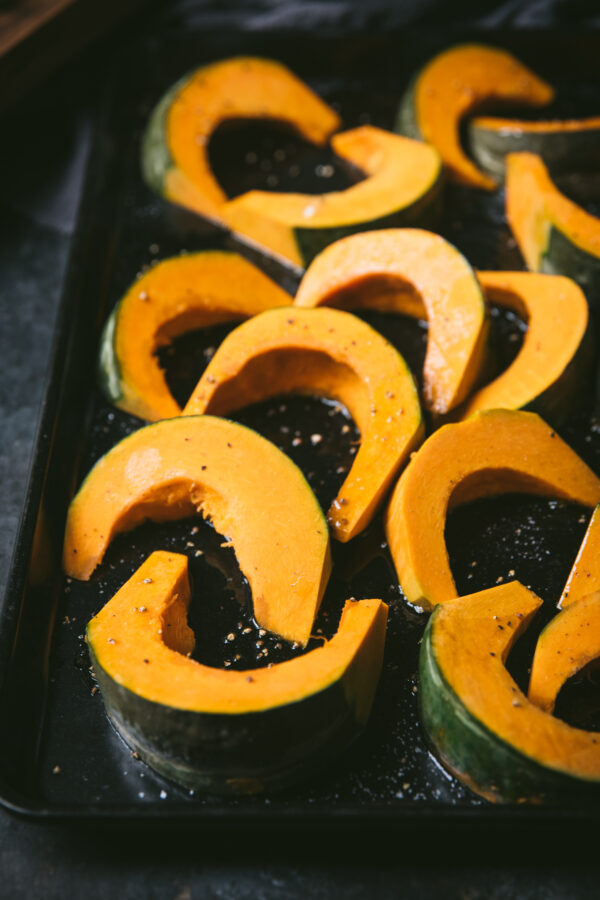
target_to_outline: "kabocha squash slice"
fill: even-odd
[[[305,646],[330,573],[330,553],[327,526],[314,495],[297,466],[268,441],[246,427],[210,416],[172,418],[140,429],[117,444],[91,470],[70,505],[66,525],[63,556],[64,570],[71,577],[86,581],[99,564],[113,536],[146,521],[171,521],[200,512],[213,523],[216,529],[231,540],[239,565],[252,590],[254,617],[261,627]]]
[[[506,155],[515,152],[530,152],[540,155],[553,171],[576,171],[587,168],[596,161],[600,149],[600,117],[592,117],[578,120],[530,121],[486,116],[471,118],[468,128],[470,151],[482,169],[493,177],[500,179],[504,177]]]
[[[427,231],[407,228],[382,230],[374,234],[360,234],[340,240],[322,252],[308,269],[299,287],[294,303],[297,307],[338,306],[349,308],[370,308],[427,318],[429,322],[428,342],[423,374],[425,403],[434,413],[445,414],[465,399],[480,373],[484,359],[487,330],[486,306],[476,275],[462,254],[442,237]]]
[[[321,194],[278,193],[263,191],[251,191],[230,201],[223,211],[232,227],[254,238],[271,252],[282,255],[299,267],[304,267],[325,247],[348,234],[402,225],[435,225],[441,206],[442,169],[439,155],[433,147],[371,126],[363,126],[332,136],[331,143],[333,152],[365,173],[365,179],[345,190]],[[285,247],[293,248],[290,253],[283,252]]]
[[[554,184],[542,159],[533,153],[515,153],[508,156],[506,162],[506,217],[529,270],[567,275],[579,283],[583,288],[593,309],[598,307],[598,291],[600,287],[600,220],[563,195]]]
[[[100,385],[107,397],[119,408],[150,421],[179,416],[182,410],[171,394],[155,354],[158,347],[168,344],[174,337],[194,329],[246,318],[273,307],[291,304],[290,296],[256,267],[238,254],[219,251],[206,251],[163,260],[135,281],[117,305],[106,323],[101,341],[99,367]]]
[[[423,424],[416,386],[403,358],[382,336],[351,314],[331,309],[308,310],[283,308],[266,312],[242,324],[229,335],[217,350],[186,405],[184,413],[190,415],[209,413],[222,416],[249,404],[284,393],[314,394],[338,400],[347,406],[361,433],[361,445],[351,468],[327,516],[334,536],[341,541],[349,540],[366,527],[399,469],[423,437]]]
[[[421,647],[419,664],[421,713],[426,733],[446,766],[470,788],[490,800],[510,803],[558,801],[600,787],[600,734],[576,729],[538,708],[519,689],[505,667],[506,659],[516,639],[525,629],[543,601],[516,581],[454,600],[435,609],[426,628]]]
[[[381,667],[388,607],[379,600],[346,601],[336,635],[320,647],[292,660],[259,669],[240,671],[212,668],[189,658],[196,640],[185,619],[190,596],[186,556],[155,551],[87,626],[87,640],[93,667],[109,716],[127,743],[156,770],[186,786],[224,793],[248,793],[284,786],[346,747],[361,731],[368,718]]]
[[[536,414],[521,411],[491,410],[478,413],[462,423],[445,425],[432,434],[412,458],[394,489],[386,515],[385,528],[390,550],[402,589],[409,603],[428,609],[457,597],[444,538],[446,514],[452,508],[475,499],[510,492],[520,492],[557,497],[590,507],[600,502],[600,480],[567,444]]]
[[[558,604],[558,608],[565,608],[578,601],[589,594],[600,591],[600,508],[598,505],[594,510],[575,561],[570,573]]]
[[[565,682],[592,661],[600,657],[600,592],[597,591],[579,599],[557,614],[540,633],[536,646],[531,670],[528,693],[530,701],[548,713],[553,712],[558,693]]]
[[[553,88],[506,51],[478,44],[465,44],[449,48],[432,59],[417,75],[406,91],[399,108],[395,129],[400,133],[429,142],[439,151],[449,176],[460,183],[492,191],[498,186],[496,180],[483,172],[471,161],[462,148],[460,138],[460,125],[462,118],[486,103],[521,103],[527,106],[539,107],[548,104],[554,97]]]
[[[479,410],[499,408],[533,410],[556,425],[572,411],[573,405],[592,363],[593,342],[587,301],[581,289],[570,278],[532,273],[478,271],[477,276],[488,301],[516,312],[528,325],[522,348],[510,366],[495,379],[471,395],[461,410],[461,418],[466,418]]]
[[[149,186],[167,199],[190,209],[222,226],[230,226],[223,209],[228,199],[211,170],[208,152],[210,137],[219,125],[228,120],[243,119],[275,120],[286,123],[312,144],[323,145],[341,125],[338,115],[305,84],[279,62],[253,57],[239,57],[215,63],[201,68],[183,78],[168,91],[155,108],[145,131],[142,147],[142,171]],[[279,247],[282,256],[294,252],[294,244]],[[268,234],[269,228],[266,222],[262,227]]]

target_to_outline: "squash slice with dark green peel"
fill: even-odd
[[[484,104],[520,103],[535,107],[547,105],[555,95],[552,87],[536,75],[507,51],[478,44],[465,44],[452,47],[435,56],[415,77],[406,91],[399,108],[395,128],[397,132],[429,142],[439,151],[449,177],[463,184],[493,191],[497,186],[496,180],[480,170],[465,153],[460,142],[460,123],[463,118]]]
[[[268,441],[246,427],[210,416],[166,419],[140,429],[120,442],[94,465],[70,505],[67,519],[63,555],[64,571],[71,577],[86,581],[100,562],[113,537],[146,521],[172,521],[198,513],[211,520],[217,530],[231,539],[242,573],[247,577],[252,592],[254,616],[259,626],[305,646],[330,573],[330,555],[327,525],[312,490],[295,464]]]
[[[224,210],[231,227],[250,236],[265,248],[303,269],[323,248],[349,234],[397,226],[420,225],[434,227],[441,209],[442,170],[440,156],[434,148],[371,126],[363,126],[332,136],[331,143],[333,151],[365,174],[365,179],[345,190],[321,194],[276,193],[269,191],[251,191],[230,201]]]
[[[444,764],[471,789],[491,801],[510,803],[535,803],[563,801],[600,789],[600,733],[576,729],[536,707],[519,689],[506,668],[506,659],[516,639],[526,628],[543,601],[516,581],[451,601],[434,609],[423,638],[419,661],[421,715],[426,733]]]
[[[479,376],[484,362],[488,322],[485,302],[474,271],[459,251],[439,235],[418,229],[406,228],[355,235],[339,241],[322,252],[309,268],[300,284],[294,303],[298,307],[331,306],[349,308],[369,308],[427,318],[429,322],[428,342],[423,374],[425,404],[435,413],[444,414],[465,400]]]
[[[597,506],[594,510],[576,558],[557,606],[563,609],[592,593],[600,591],[600,506]]]
[[[107,321],[101,341],[99,365],[99,380],[104,393],[119,408],[150,421],[179,416],[181,408],[171,394],[155,354],[158,348],[171,342],[173,338],[190,330],[248,318],[267,309],[292,303],[289,295],[245,258],[235,253],[219,251],[206,251],[163,260],[137,279],[120,301]]]
[[[593,117],[577,120],[564,120],[532,121],[486,116],[471,118],[468,128],[470,152],[483,170],[495,178],[502,179],[505,173],[505,158],[511,152],[530,152],[540,155],[552,171],[579,171],[588,168],[595,163],[600,152],[600,117]]]
[[[461,409],[461,418],[466,418],[480,410],[497,408],[526,409],[537,412],[553,424],[558,424],[572,412],[573,406],[589,373],[592,361],[593,343],[587,300],[578,285],[569,278],[532,273],[514,272],[486,272],[479,271],[477,275],[488,302],[513,311],[528,323],[522,347],[512,364],[494,380],[472,394]]]
[[[600,657],[600,592],[596,591],[573,602],[555,616],[541,632],[537,642],[531,670],[528,693],[530,701],[548,713],[552,713],[560,690],[565,682],[591,662]]]
[[[182,79],[167,92],[155,109],[147,126],[142,145],[142,171],[149,186],[167,199],[188,208],[224,227],[231,227],[223,209],[228,199],[212,172],[208,152],[209,139],[219,125],[229,120],[242,119],[275,120],[291,127],[309,142],[322,146],[341,125],[338,115],[305,84],[283,65],[275,61],[251,57],[238,57],[211,64],[199,69]],[[294,248],[290,246],[280,248],[284,254]]]
[[[352,466],[327,516],[333,534],[339,541],[348,541],[367,526],[399,470],[422,439],[423,425],[417,390],[411,374],[400,354],[382,336],[356,317],[339,310],[283,308],[262,313],[239,326],[219,346],[183,411],[188,415],[204,414],[225,415],[246,405],[285,393],[313,394],[341,401],[348,408],[361,433],[361,444]]]
[[[507,492],[519,492],[559,498],[590,507],[600,502],[600,480],[570,447],[535,413],[497,409],[478,413],[463,422],[443,426],[431,435],[413,457],[395,487],[386,515],[385,526],[388,542],[400,584],[409,603],[427,609],[454,599],[457,595],[444,537],[447,512],[454,507],[478,498],[498,495]]]
[[[508,156],[506,162],[506,216],[527,266],[531,270],[565,275],[574,279],[584,290],[593,310],[599,307],[598,292],[600,288],[600,219],[590,214],[559,191],[552,180],[542,159],[533,153],[515,153]]]
[[[186,556],[161,551],[153,553],[87,626],[87,640],[93,667],[109,716],[130,747],[160,773],[189,787],[224,793],[251,793],[286,786],[342,750],[360,733],[368,718],[381,667],[388,607],[379,600],[347,601],[336,634],[321,647],[286,662],[252,670],[236,671],[209,667],[190,658],[196,640],[186,621],[190,594]]]

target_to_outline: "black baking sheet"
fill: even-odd
[[[196,520],[167,525],[146,525],[115,540],[104,562],[89,583],[69,582],[59,570],[66,505],[94,460],[141,422],[109,406],[95,388],[95,362],[100,332],[108,312],[139,271],[156,260],[184,251],[221,247],[241,250],[292,293],[298,277],[186,212],[154,196],[140,179],[139,137],[153,105],[172,82],[197,65],[240,53],[280,58],[340,110],[347,126],[368,122],[391,128],[398,99],[415,68],[452,40],[446,35],[400,33],[346,40],[283,36],[189,34],[141,41],[111,68],[99,120],[62,304],[27,501],[0,626],[0,800],[11,809],[38,816],[187,818],[232,824],[248,821],[305,823],[375,819],[402,822],[458,820],[497,822],[533,819],[598,819],[594,804],[547,809],[495,807],[475,796],[447,773],[429,752],[418,721],[418,644],[427,618],[406,605],[398,585],[379,520],[349,546],[334,546],[334,573],[316,628],[331,634],[345,597],[381,597],[391,606],[384,668],[372,716],[364,736],[339,759],[303,783],[280,794],[234,799],[187,791],[162,779],[133,756],[110,726],[91,675],[84,637],[85,625],[153,548],[167,548],[189,554],[196,595],[189,615],[199,637],[198,657],[212,664],[255,665],[257,633],[249,611],[247,589],[234,557],[210,526]],[[467,506],[452,515],[446,532],[453,570],[461,594],[478,590],[515,575],[545,598],[544,610],[530,636],[520,642],[508,665],[523,685],[536,632],[553,611],[590,516],[588,511],[547,499],[511,496]],[[236,414],[296,458],[325,506],[332,499],[355,450],[356,433],[342,408],[315,399],[283,398]],[[234,134],[218,134],[211,147],[215,170],[231,194],[253,186],[323,190],[352,179],[352,173],[329,169],[332,159],[273,129],[243,123]],[[598,38],[531,33],[494,35],[494,43],[510,49],[559,86],[559,112],[594,115],[598,86],[593,54],[600,46]],[[440,231],[480,269],[520,269],[523,264],[503,220],[503,191],[490,195],[451,186]],[[182,338],[161,358],[174,392],[184,399],[227,328]],[[600,432],[591,384],[583,387],[579,405],[560,432],[600,473]],[[373,313],[367,319],[398,346],[418,375],[426,341],[425,324]],[[598,687],[572,686],[561,696],[558,712],[583,727],[598,727]],[[493,315],[498,366],[506,365],[522,341],[522,326],[513,316]],[[298,652],[267,636],[269,662]],[[593,209],[592,177],[574,183]],[[223,636],[235,630],[235,648],[224,648]]]

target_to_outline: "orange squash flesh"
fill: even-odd
[[[208,413],[223,415],[249,404],[283,393],[306,393],[329,397],[345,403],[361,432],[361,445],[348,475],[329,511],[328,518],[333,535],[340,541],[348,541],[367,525],[396,473],[422,438],[423,427],[417,391],[412,377],[402,358],[388,342],[362,321],[348,313],[330,309],[306,310],[281,308],[256,316],[233,331],[219,347],[185,407],[186,416]]]
[[[322,145],[340,125],[339,116],[306,85],[284,66],[275,61],[251,57],[239,57],[212,64],[197,70],[179,88],[169,108],[166,125],[166,140],[173,163],[166,176],[165,193],[168,198],[194,210],[207,217],[221,221],[227,197],[212,174],[208,155],[208,146],[211,135],[223,121],[239,118],[272,119],[286,123],[295,129],[309,142]]]
[[[365,174],[365,179],[345,190],[321,194],[306,194],[251,191],[229,201],[223,211],[230,225],[240,231],[249,233],[247,226],[251,226],[253,238],[279,255],[286,255],[284,248],[293,242],[297,231],[335,230],[363,225],[366,230],[373,224],[405,211],[408,219],[412,209],[440,184],[441,159],[435,148],[372,126],[362,126],[333,136],[330,141],[333,151]],[[289,260],[300,267],[315,254],[303,252],[299,243],[296,250],[287,256]]]
[[[576,283],[567,277],[517,272],[488,272],[478,271],[477,276],[488,301],[513,310],[529,324],[522,348],[512,364],[497,378],[471,395],[461,411],[461,419],[481,410],[499,408],[518,409],[533,403],[542,395],[558,385],[567,368],[574,360],[588,329],[589,311],[585,296]],[[569,398],[561,397],[561,402]]]
[[[424,367],[424,392],[426,405],[436,413],[446,413],[465,399],[480,372],[483,360],[487,330],[486,307],[475,274],[463,256],[439,235],[418,229],[388,229],[374,233],[359,234],[340,240],[321,253],[308,269],[299,287],[294,303],[297,307],[312,307],[324,305],[379,308],[414,315],[424,307],[429,321],[427,352]],[[369,283],[376,279],[376,293],[368,300]]]
[[[543,630],[538,639],[531,670],[528,694],[529,700],[541,709],[549,713],[553,712],[558,693],[565,682],[592,661],[600,657],[600,592],[597,591],[579,599],[557,614]]]
[[[506,216],[528,268],[533,271],[544,269],[552,271],[562,271],[547,254],[552,229],[562,232],[568,241],[580,250],[592,257],[600,259],[600,220],[563,195],[554,184],[541,157],[531,153],[513,153],[506,157]]]
[[[457,597],[444,538],[446,515],[455,506],[479,498],[515,491],[558,497],[587,506],[595,506],[600,500],[600,480],[566,443],[535,414],[508,410],[492,410],[478,413],[464,422],[444,426],[436,431],[415,454],[396,485],[387,511],[385,525],[389,546],[403,592],[410,603],[428,609]]]
[[[69,507],[64,543],[63,564],[67,575],[86,581],[102,559],[114,534],[132,529],[145,520],[170,521],[201,512],[232,542],[241,569],[251,586],[255,619],[264,628],[305,646],[330,573],[330,555],[327,527],[315,497],[297,467],[272,444],[245,427],[209,416],[170,419],[142,428],[120,442],[94,465]]]
[[[591,781],[600,781],[600,734],[574,728],[536,707],[519,689],[505,667],[506,658],[517,637],[522,633],[541,604],[541,600],[516,581],[458,599],[436,610],[431,625],[431,646],[434,658],[444,681],[455,695],[456,703],[464,712],[456,720],[455,746],[459,744],[458,729],[464,728],[463,740],[468,741],[469,716],[487,730],[490,750],[498,743],[505,744],[522,757],[523,763],[511,757],[511,766],[534,765],[528,772],[530,785],[532,771],[544,779],[553,773]],[[505,799],[491,786],[506,774],[510,787],[511,771],[488,772],[490,785],[474,784],[473,788],[491,799]],[[541,799],[534,796],[520,796],[521,801]],[[459,774],[469,783],[469,771]]]
[[[485,174],[468,158],[461,146],[459,128],[462,118],[485,103],[522,103],[529,106],[543,106],[552,101],[554,94],[553,88],[506,51],[477,44],[466,44],[453,47],[439,54],[422,69],[404,102],[405,110],[401,112],[398,130],[408,133],[418,130],[423,139],[437,148],[451,177],[464,184],[493,191],[497,186],[497,181]]]
[[[106,325],[101,347],[101,379],[105,390],[116,406],[149,421],[179,416],[182,410],[171,394],[155,354],[156,349],[169,343],[175,337],[188,331],[233,320],[244,319],[270,308],[291,304],[290,296],[257,268],[238,254],[219,251],[206,251],[163,260],[134,282],[117,306]]]
[[[558,607],[563,609],[577,602],[587,595],[600,591],[600,507],[596,507],[589,522],[587,530],[559,601]]]
[[[186,556],[160,551],[152,554],[88,625],[88,642],[99,665],[117,683],[150,701],[174,708],[198,712],[237,714],[260,711],[295,702],[324,689],[339,678],[347,678],[347,689],[355,695],[357,718],[364,724],[368,715],[381,661],[387,612],[387,606],[380,600],[346,601],[336,635],[321,647],[288,661],[263,668],[239,671],[219,669],[204,665],[187,657],[193,651],[195,640],[186,620],[190,595]],[[369,666],[361,666],[362,679],[357,682],[350,670],[352,661],[369,647]]]
[[[471,124],[481,128],[524,132],[528,133],[565,132],[589,130],[595,130],[600,128],[600,117],[591,117],[583,119],[563,120],[526,120],[496,117],[492,116],[479,116],[471,119]]]

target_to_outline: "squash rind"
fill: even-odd
[[[419,661],[421,719],[428,739],[444,764],[467,786],[490,801],[504,803],[539,803],[568,801],[600,788],[600,781],[584,779],[546,765],[528,755],[498,735],[471,711],[449,682],[444,664],[439,661],[435,647],[435,637],[440,617],[458,604],[469,604],[471,597],[462,597],[443,607],[438,607],[431,615],[422,640]],[[536,709],[514,684],[510,701],[515,707],[515,715],[526,714],[530,706]],[[465,647],[469,650],[475,637],[464,633]],[[501,588],[513,590],[517,587],[525,591],[518,583],[509,583]],[[454,657],[454,665],[460,665],[460,655]],[[496,587],[485,594],[500,590]],[[520,614],[527,618],[528,613],[524,611]],[[484,646],[482,655],[489,652]]]
[[[336,635],[322,646],[302,656],[267,668],[245,671],[213,669],[188,658],[194,638],[185,622],[190,595],[186,556],[161,551],[153,553],[87,626],[88,648],[109,716],[125,741],[157,771],[189,787],[227,793],[243,793],[285,786],[347,746],[360,733],[367,720],[379,676],[383,653],[387,607],[379,600],[347,601]]]

